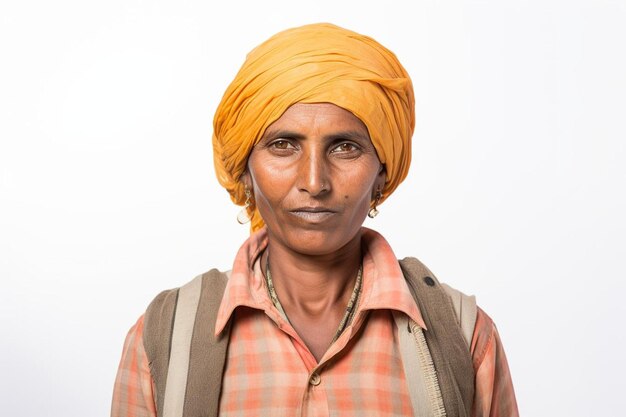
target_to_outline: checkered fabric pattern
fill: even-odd
[[[400,311],[425,328],[422,317],[411,295],[393,252],[384,238],[375,232],[363,228],[364,251],[362,295],[352,322],[332,345],[318,363],[292,327],[271,302],[259,265],[259,256],[267,245],[267,235],[264,229],[252,235],[239,250],[218,314],[215,333],[220,333],[229,319],[233,319],[220,400],[219,416],[343,416],[347,415],[372,416],[411,416],[413,412],[407,389],[392,310]],[[506,358],[496,329],[491,319],[479,308],[471,349],[476,378],[476,386],[473,417],[518,416],[516,401]],[[143,321],[142,316],[127,336],[114,389],[112,417],[156,417],[151,376],[142,341]]]

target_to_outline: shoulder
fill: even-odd
[[[152,332],[162,333],[171,329],[172,323],[176,308],[181,300],[185,300],[186,304],[190,301],[197,306],[201,302],[208,302],[212,304],[221,301],[230,273],[230,271],[222,272],[217,269],[212,269],[204,273],[198,275],[180,287],[164,290],[155,297],[148,306],[145,313],[145,326],[146,330],[145,334]]]
[[[415,257],[408,257],[399,261],[402,270],[406,278],[411,284],[416,292],[420,292],[427,298],[428,292],[437,291],[440,295],[440,301],[448,300],[443,304],[454,311],[455,318],[461,329],[462,333],[467,345],[471,347],[473,337],[477,318],[477,308],[475,296],[466,294],[444,283],[440,283],[431,270]],[[447,308],[441,306],[441,302],[436,304],[441,308]]]
[[[508,363],[500,337],[493,321],[482,309],[478,309],[476,328],[471,346],[473,366],[476,374],[475,389],[474,412],[475,416],[519,416],[516,399]]]
[[[214,294],[217,292],[222,292],[229,278],[230,271],[222,272],[217,269],[212,269],[204,273],[198,275],[180,287],[173,288],[165,290],[158,294],[151,302],[146,310],[145,319],[146,323],[162,320],[163,317],[171,316],[177,304],[182,293],[186,292],[197,291],[199,295],[206,295],[203,293]]]
[[[180,287],[166,290],[157,295],[149,305],[145,313],[142,339],[146,357],[149,363],[150,371],[157,392],[156,399],[162,404],[172,346],[175,345],[179,351],[181,340],[189,342],[192,337],[206,336],[211,333],[208,329],[213,329],[218,307],[221,301],[228,278],[227,274],[215,269],[199,275]],[[195,332],[195,322],[203,323],[203,331]],[[177,337],[182,333],[184,338]],[[178,333],[173,333],[176,327]]]
[[[485,311],[478,307],[475,327],[470,348],[472,356],[474,368],[478,369],[483,362],[488,353],[492,350],[495,343],[498,337],[496,326],[491,318]]]

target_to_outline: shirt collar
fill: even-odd
[[[421,327],[426,329],[421,313],[411,293],[394,252],[384,237],[373,230],[362,227],[363,269],[364,277],[362,298],[359,309],[364,311],[382,309],[396,310],[404,313],[417,323]]]
[[[363,287],[356,314],[367,310],[388,309],[403,312],[423,328],[426,328],[418,307],[409,289],[396,257],[388,242],[378,233],[370,229],[361,227],[363,254]],[[237,307],[244,306],[261,310],[268,313],[272,310],[271,303],[263,277],[259,272],[254,270],[255,261],[267,246],[268,240],[266,227],[251,235],[241,247],[236,255],[231,274],[226,287],[218,312],[215,329],[216,336],[222,332]]]

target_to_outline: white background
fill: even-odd
[[[326,20],[371,35],[396,53],[412,76],[417,100],[413,163],[409,177],[368,225],[384,233],[399,257],[417,255],[443,280],[478,297],[479,303],[497,322],[509,359],[521,413],[525,416],[621,416],[626,368],[624,326],[625,260],[626,4],[622,1],[414,1],[410,2],[318,1],[305,3],[268,1],[224,5],[203,1],[3,1],[0,10],[0,412],[4,416],[107,416],[113,382],[125,333],[159,291],[176,286],[213,267],[227,268],[248,230],[234,221],[238,210],[214,179],[211,144],[212,115],[225,89],[250,49],[280,29]]]

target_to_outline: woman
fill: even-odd
[[[407,175],[414,122],[414,99],[410,77],[392,53],[372,39],[329,24],[314,24],[279,33],[252,51],[224,96],[214,118],[214,160],[218,178],[236,204],[244,205],[239,221],[251,220],[253,233],[240,249],[229,272],[210,271],[178,290],[167,291],[158,296],[127,336],[113,397],[112,416],[281,415],[401,415],[516,416],[517,409],[509,371],[497,332],[489,317],[473,304],[473,299],[442,285],[414,258],[398,262],[385,238],[361,225],[367,215],[376,216],[380,205]]]

